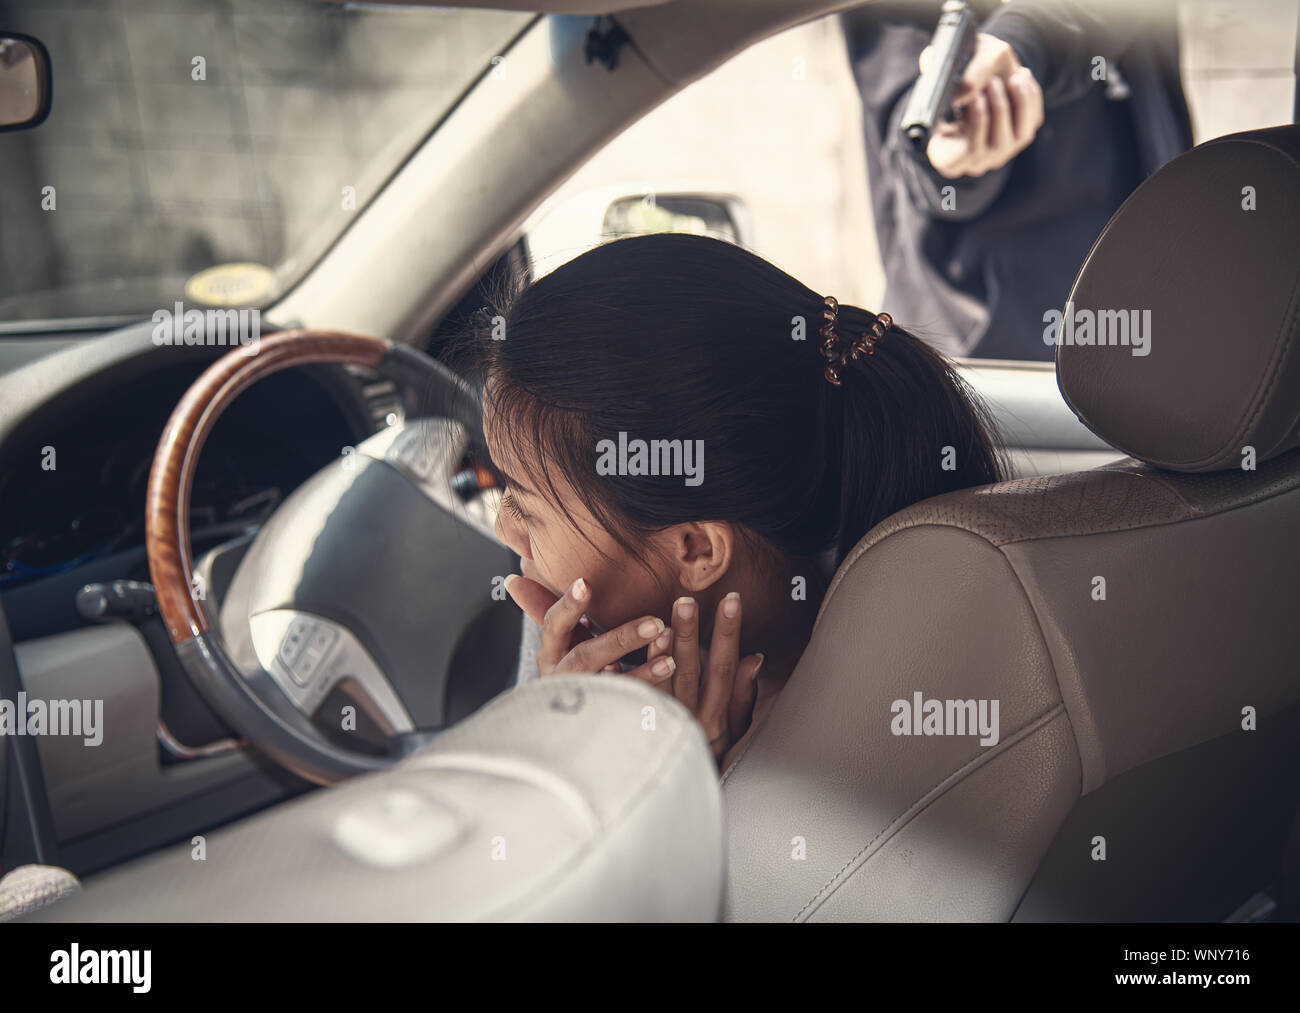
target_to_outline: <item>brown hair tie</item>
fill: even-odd
[[[822,337],[821,352],[828,362],[825,368],[825,378],[835,386],[841,386],[840,371],[848,361],[857,360],[861,354],[874,355],[874,346],[893,325],[892,317],[886,313],[877,314],[869,332],[865,331],[845,349],[843,340],[838,331],[838,302],[833,296],[826,296],[824,300],[823,318],[824,322],[819,332]]]

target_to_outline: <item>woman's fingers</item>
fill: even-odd
[[[560,599],[544,585],[532,579],[511,573],[505,578],[504,587],[516,604],[544,631],[548,612]],[[568,642],[559,656],[562,656],[578,644],[594,635],[587,625],[587,619],[584,615],[579,617],[578,624],[572,628]],[[538,653],[539,674],[545,675],[556,660],[555,656],[548,658],[544,654],[545,642]]]
[[[541,645],[537,653],[540,675],[549,675],[556,665],[572,651],[575,630],[579,628],[579,621],[586,610],[590,599],[590,590],[583,578],[578,578],[566,591],[564,595],[554,601],[544,614],[541,621]],[[518,581],[511,581],[509,591]]]
[[[727,721],[731,743],[738,742],[744,735],[751,724],[757,692],[757,677],[764,658],[762,652],[746,657],[740,664],[731,699],[728,706]]]
[[[680,597],[674,603],[671,619],[673,636],[673,655],[675,666],[673,681],[673,691],[676,698],[694,714],[697,707],[701,676],[701,659],[699,643],[699,611],[696,599],[689,597]]]
[[[647,650],[646,661],[649,662],[662,655],[671,655],[671,647],[673,640],[673,630],[669,626],[657,638],[648,645]]]
[[[639,679],[672,696],[673,679],[675,667],[675,663],[672,655],[664,654],[629,671],[627,675]]]
[[[597,672],[614,663],[630,652],[646,646],[664,632],[665,626],[661,619],[647,616],[624,624],[608,632],[577,645],[556,664],[549,674],[580,672]]]
[[[741,602],[739,592],[730,592],[719,602],[709,649],[708,664],[697,715],[715,752],[726,750],[728,737],[727,710],[732,694],[739,661],[739,649],[741,618]]]
[[[756,698],[756,677],[763,655],[752,655],[740,660],[741,598],[737,592],[728,593],[718,604],[709,651],[704,651],[699,642],[700,619],[698,601],[686,596],[674,602],[670,628],[652,615],[631,621],[595,637],[582,623],[591,602],[591,590],[581,577],[559,598],[538,582],[511,574],[504,585],[514,601],[542,628],[542,644],[537,655],[540,676],[582,672],[621,672],[619,660],[634,650],[646,649],[646,662],[626,673],[674,696],[696,715],[706,734],[715,757],[721,757],[748,730]]]
[[[667,627],[658,637],[647,646],[645,663],[634,669],[629,670],[626,674],[636,676],[671,694],[672,690],[672,677],[675,666],[670,652],[673,640],[673,630]],[[658,666],[651,664],[658,658],[666,658],[666,664]],[[617,664],[602,670],[618,672],[622,670]]]
[[[514,601],[538,626],[542,626],[547,611],[558,599],[556,595],[537,581],[512,573],[505,577],[504,588]]]

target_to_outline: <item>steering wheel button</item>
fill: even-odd
[[[326,654],[337,638],[337,632],[326,626],[318,625],[311,633],[308,643],[308,649],[320,652],[322,654]]]
[[[311,682],[327,652],[322,650],[318,650],[313,647],[308,647],[290,669],[290,673],[299,684],[305,686]]]
[[[308,641],[312,631],[312,625],[303,619],[296,619],[290,623],[278,650],[279,658],[286,667],[292,670],[296,661]]]

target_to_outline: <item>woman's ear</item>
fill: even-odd
[[[688,593],[695,594],[704,591],[728,571],[734,561],[735,533],[733,526],[726,522],[693,522],[674,526],[659,534],[664,540],[663,548],[671,565],[678,584]]]

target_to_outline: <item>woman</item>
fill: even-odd
[[[539,675],[624,670],[619,661],[638,651],[627,672],[674,696],[695,714],[724,770],[768,711],[807,645],[822,597],[837,566],[871,527],[909,504],[955,489],[1002,480],[1003,469],[986,412],[943,357],[881,316],[824,298],[754,254],[719,240],[679,233],[624,238],[593,249],[531,285],[498,310],[497,326],[472,344],[484,386],[484,431],[494,465],[507,488],[496,532],[523,560],[505,588],[542,631],[535,662]]]

